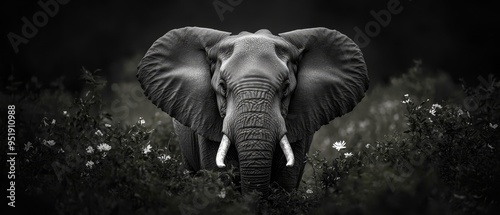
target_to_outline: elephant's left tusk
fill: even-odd
[[[217,152],[216,159],[216,164],[219,168],[223,168],[227,166],[224,164],[224,160],[227,153],[230,145],[230,141],[228,137],[225,135],[223,135],[219,148]]]
[[[282,149],[284,154],[287,161],[286,166],[288,167],[292,167],[294,164],[294,154],[289,142],[286,136],[287,135],[284,135],[280,142],[280,145]]]

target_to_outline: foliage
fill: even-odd
[[[441,104],[430,102],[423,94],[415,98],[408,94],[404,95],[401,102],[406,110],[405,118],[407,130],[387,136],[382,140],[364,145],[358,152],[358,156],[342,159],[336,158],[331,162],[322,161],[324,167],[322,172],[324,189],[331,193],[325,200],[324,204],[317,213],[360,213],[371,214],[375,213],[392,214],[490,214],[498,210],[498,186],[495,182],[499,179],[499,164],[498,149],[500,137],[497,129],[500,118],[500,82],[491,76],[477,88],[463,87],[467,97],[460,103]],[[343,161],[352,158],[351,162]]]
[[[391,86],[374,90],[368,95],[365,107],[359,110],[370,114],[353,114],[339,119],[344,123],[348,117],[356,123],[368,119],[362,133],[357,129],[350,132],[336,133],[334,137],[347,139],[347,148],[339,147],[334,153],[332,134],[328,134],[320,144],[329,146],[329,154],[316,152],[307,157],[306,164],[310,172],[304,176],[299,189],[288,192],[273,183],[269,197],[259,198],[258,194],[240,195],[237,170],[225,172],[202,171],[195,173],[185,171],[172,127],[158,116],[150,121],[140,117],[135,123],[122,123],[106,112],[101,101],[101,91],[107,83],[91,71],[84,70],[82,78],[88,86],[88,91],[79,96],[72,96],[59,86],[51,89],[27,87],[21,96],[14,93],[21,85],[10,86],[9,94],[1,96],[18,107],[18,127],[23,128],[18,144],[19,152],[19,181],[23,195],[19,201],[23,208],[39,208],[61,214],[356,214],[481,214],[492,213],[498,209],[498,186],[500,161],[498,156],[500,120],[499,101],[500,83],[492,76],[479,87],[464,87],[465,99],[459,103],[436,103],[429,83],[441,83],[439,78],[421,77],[418,64],[410,72],[392,82]],[[399,95],[406,83],[413,83],[406,89],[409,95]],[[365,110],[371,107],[375,108],[374,113]],[[386,114],[375,114],[382,109]],[[349,135],[358,137],[348,139]],[[393,117],[397,113],[400,118]]]
[[[450,77],[444,73],[437,73],[423,69],[421,61],[416,60],[413,67],[399,77],[392,77],[389,82],[389,85],[379,85],[371,87],[366,96],[351,112],[330,122],[330,124],[323,126],[315,135],[314,139],[313,150],[318,150],[324,152],[322,156],[338,155],[339,154],[331,149],[331,144],[336,141],[340,140],[344,140],[352,147],[359,149],[372,142],[384,140],[388,134],[389,135],[401,133],[407,129],[407,125],[405,115],[405,108],[401,101],[402,94],[411,94],[414,99],[423,100],[429,98],[430,102],[439,101],[443,99],[456,99],[461,100],[463,96],[458,86],[452,82]]]

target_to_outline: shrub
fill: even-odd
[[[427,99],[419,101],[408,94],[404,95],[402,102],[406,107],[407,130],[403,133],[388,136],[382,141],[366,145],[355,156],[348,158],[336,158],[329,162],[321,159],[324,190],[330,191],[318,213],[362,213],[371,214],[375,213],[418,214],[488,214],[498,210],[498,195],[494,192],[499,189],[495,182],[499,179],[500,158],[497,150],[500,138],[497,128],[499,121],[500,83],[490,75],[488,82],[474,88],[464,88],[467,95],[464,104],[433,104]],[[317,164],[312,165],[317,168]]]
[[[14,83],[2,98],[18,107],[19,144],[18,179],[21,209],[42,209],[48,213],[71,214],[330,214],[475,214],[492,213],[498,209],[498,185],[500,160],[498,156],[499,138],[499,82],[492,76],[479,87],[464,87],[465,97],[461,103],[435,101],[435,96],[428,100],[425,92],[432,91],[421,85],[439,82],[429,78],[418,78],[419,64],[406,75],[393,82],[391,86],[372,91],[368,96],[370,105],[382,110],[387,98],[392,102],[387,114],[371,118],[365,129],[374,132],[355,132],[356,138],[347,140],[347,144],[337,142],[337,151],[325,157],[325,151],[311,154],[305,163],[311,172],[304,176],[299,189],[289,192],[273,183],[268,198],[259,198],[258,193],[242,196],[239,190],[237,169],[225,172],[201,171],[194,173],[185,171],[171,124],[155,118],[148,122],[140,117],[133,124],[116,121],[104,109],[100,96],[106,82],[94,73],[84,70],[82,77],[89,89],[81,96],[73,96],[61,87],[42,88],[36,79],[25,85]],[[393,90],[414,79],[409,95],[396,95],[401,92]],[[396,129],[383,130],[383,137],[372,127],[386,128],[395,123]],[[382,99],[377,98],[378,93],[393,96]],[[370,115],[351,116],[362,120]],[[396,112],[402,117],[396,121],[393,116]],[[329,148],[334,143],[321,141]],[[342,134],[339,139],[349,136]],[[328,130],[323,130],[329,138]]]

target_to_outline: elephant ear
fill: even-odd
[[[324,28],[312,28],[292,31],[280,34],[279,35],[299,49],[300,55],[298,61],[296,77],[297,83],[295,90],[291,98],[286,123],[288,132],[287,135],[291,142],[302,139],[307,135],[313,134],[316,131],[323,125],[327,124],[336,117],[341,116],[351,111],[355,106],[363,98],[369,82],[366,66],[361,52],[357,45],[345,35],[337,31]]]
[[[211,79],[210,64],[207,59],[207,51],[224,38],[230,35],[230,33],[205,28],[191,27],[176,29],[170,31],[155,41],[139,64],[138,69],[137,77],[146,95],[153,103],[185,126],[189,127],[199,134],[214,141],[221,141],[222,120],[217,107],[215,94],[211,86]]]

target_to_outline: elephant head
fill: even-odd
[[[137,77],[150,100],[168,114],[203,137],[220,143],[216,158],[217,166],[224,167],[224,159],[230,144],[234,144],[238,155],[243,194],[254,189],[267,194],[270,181],[274,152],[281,149],[286,158],[286,166],[302,165],[294,162],[294,155],[290,144],[312,134],[329,121],[350,111],[363,98],[368,86],[368,78],[366,66],[361,52],[355,43],[346,36],[337,31],[324,28],[303,29],[275,35],[267,30],[261,30],[254,33],[243,32],[237,35],[211,29],[194,27],[187,27],[170,31],[156,41],[139,64]]]

